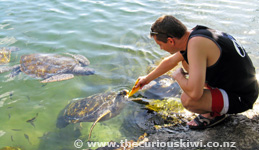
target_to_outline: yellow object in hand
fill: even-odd
[[[140,88],[140,86],[136,87],[134,87],[138,84],[139,80],[138,78],[137,81],[136,80],[135,84],[130,92],[128,97],[129,97],[135,94]]]

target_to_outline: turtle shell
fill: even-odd
[[[28,55],[25,55],[21,56],[20,63],[21,67],[21,71],[22,71],[28,75],[29,75],[36,78],[47,78],[49,77],[57,74],[68,73],[72,72],[73,68],[77,65],[79,64],[76,60],[70,57],[60,55],[50,54],[32,54]]]
[[[148,84],[146,85],[142,88],[142,92],[139,93],[144,97],[148,99],[158,99],[162,100],[169,97],[180,97],[182,91],[180,87],[176,81],[172,79],[173,78],[167,75],[163,75],[152,81]]]
[[[97,120],[104,112],[108,111],[112,112],[111,113],[103,117],[100,121],[108,120],[109,119],[119,114],[123,107],[125,103],[124,103],[127,97],[126,98],[126,93],[119,92],[121,93],[117,94],[116,92],[107,92],[109,93],[104,93],[96,94],[80,100],[74,101],[71,102],[65,109],[63,117],[64,117],[65,121],[70,123],[85,122],[93,122]]]
[[[8,49],[4,47],[1,47],[0,50],[0,65],[8,63],[10,61],[11,51]]]

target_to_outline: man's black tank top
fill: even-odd
[[[256,77],[255,69],[248,55],[243,47],[237,43],[237,42],[231,35],[215,30],[211,29],[207,27],[198,25],[194,28],[189,37],[188,42],[192,38],[198,36],[204,37],[209,39],[213,41],[219,48],[221,52],[220,57],[216,63],[212,66],[206,68],[206,81],[208,85],[212,87],[221,88],[228,92],[232,92],[246,99],[251,103],[254,103],[258,96],[258,83]],[[188,64],[188,49],[185,51],[181,51],[182,55]]]

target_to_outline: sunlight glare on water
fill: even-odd
[[[2,66],[12,66],[18,64],[21,56],[25,54],[42,53],[61,54],[65,53],[80,54],[86,56],[92,63],[88,66],[95,69],[96,74],[89,76],[77,76],[70,80],[45,84],[40,83],[41,79],[36,79],[22,73],[14,77],[10,76],[10,72],[6,72],[0,75],[0,148],[7,146],[19,147],[27,150],[44,149],[53,149],[57,150],[68,149],[75,149],[74,141],[79,138],[86,141],[92,122],[85,122],[81,124],[69,125],[65,128],[59,129],[55,127],[59,114],[71,100],[83,98],[94,94],[131,88],[138,77],[146,75],[148,66],[160,58],[166,55],[149,36],[150,27],[157,18],[164,14],[172,14],[182,21],[190,29],[199,24],[208,26],[215,29],[230,33],[243,45],[250,56],[256,68],[258,79],[259,65],[259,31],[258,27],[259,15],[259,4],[257,0],[249,0],[245,1],[239,0],[234,1],[228,0],[209,1],[173,0],[127,0],[123,1],[85,0],[76,1],[62,0],[41,0],[37,1],[21,0],[17,1],[9,0],[0,0],[0,47],[19,47],[20,51],[12,52],[10,62]],[[117,117],[97,124],[93,131],[92,136],[93,141],[119,141],[123,139],[135,139],[145,132],[137,128],[131,129],[126,135],[123,123],[127,119],[125,116],[132,114],[138,106],[128,102],[127,105]]]

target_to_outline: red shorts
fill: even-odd
[[[249,104],[247,102],[246,98],[234,93],[225,91],[225,90],[217,88],[212,88],[208,87],[211,92],[212,98],[212,116],[217,116],[225,114],[233,114],[240,113],[252,108],[253,107]]]
[[[227,93],[226,94],[225,90],[220,89],[216,88],[212,89],[210,88],[209,90],[211,91],[212,99],[212,108],[213,116],[219,116],[227,113],[229,108],[229,99]]]

